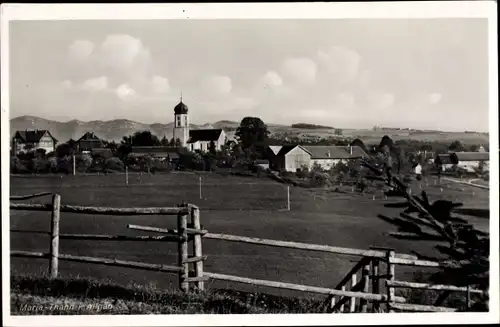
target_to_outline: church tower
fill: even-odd
[[[189,125],[188,112],[188,108],[182,101],[182,94],[181,96],[180,102],[175,106],[174,111],[174,121],[173,136],[174,140],[179,139],[182,147],[186,147],[189,136]]]

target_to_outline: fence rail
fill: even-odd
[[[415,255],[397,254],[393,249],[373,248],[366,250],[249,237],[223,234],[210,233],[201,227],[200,208],[190,204],[184,204],[171,208],[120,208],[61,205],[61,196],[53,193],[51,204],[36,204],[10,203],[11,210],[51,211],[51,229],[49,233],[42,232],[51,236],[49,253],[11,250],[11,257],[40,258],[49,259],[49,278],[57,278],[59,261],[69,261],[173,273],[178,275],[180,289],[187,293],[192,286],[200,291],[205,289],[205,281],[212,279],[328,295],[327,302],[330,312],[358,312],[378,311],[381,304],[385,304],[390,312],[395,310],[404,311],[456,311],[451,308],[407,304],[405,298],[395,294],[395,288],[422,289],[440,291],[450,291],[480,294],[484,291],[449,285],[436,285],[395,281],[395,265],[401,265],[427,267],[441,267],[442,263],[420,260]],[[335,288],[329,288],[242,277],[204,271],[204,261],[208,258],[202,252],[202,242],[203,238],[260,245],[322,252],[362,257]],[[143,241],[174,242],[178,243],[178,257],[176,265],[155,264],[107,258],[71,255],[59,253],[59,239],[113,241]],[[172,229],[135,225],[127,225],[128,229],[165,234],[160,236],[142,236],[90,234],[64,234],[59,232],[60,212],[99,215],[177,215],[177,229]],[[29,199],[47,195],[51,193],[37,193],[39,194],[9,197],[12,201]],[[385,292],[381,292],[381,279],[385,279]],[[380,262],[385,263],[386,271],[382,272],[380,268]],[[16,229],[10,232],[24,232]]]

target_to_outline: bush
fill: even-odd
[[[105,163],[105,167],[106,171],[124,171],[124,163],[119,159],[115,157],[111,158],[109,158]]]
[[[310,186],[315,187],[319,187],[330,186],[331,184],[330,177],[328,173],[320,172],[316,171],[312,171],[310,174]]]

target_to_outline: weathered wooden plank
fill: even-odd
[[[78,256],[66,254],[60,254],[58,259],[69,261],[90,263],[121,267],[134,268],[148,270],[178,273],[181,269],[181,267],[164,265],[160,264],[154,264],[122,260],[106,258],[94,257],[82,256]]]
[[[206,256],[203,256],[202,245],[202,236],[198,234],[194,235],[193,244],[192,243],[193,249],[193,253],[195,257],[190,259],[192,260],[198,258],[206,258]],[[200,211],[198,207],[191,206],[191,217],[193,228],[197,230],[201,230]],[[195,274],[197,278],[204,279],[203,271],[204,271],[203,267],[205,259],[195,261]],[[204,290],[204,284],[202,279],[196,283],[197,288],[200,290]]]
[[[53,193],[49,192],[40,192],[42,193],[37,193],[29,195],[21,195],[17,196],[15,195],[11,195],[9,199],[12,201],[19,200],[26,200],[39,197],[50,195]]]
[[[352,297],[344,296],[345,297],[341,297],[334,307],[334,311],[339,310],[341,311],[339,312],[344,312],[344,306],[347,302],[352,300]],[[362,288],[363,284],[360,282],[358,283],[352,287],[351,286],[350,292],[359,292]],[[345,292],[345,287],[347,286],[342,286],[342,287],[341,291]],[[384,297],[386,296],[384,295],[380,295]],[[350,309],[352,307],[349,307],[349,311]]]
[[[205,255],[202,256],[192,257],[185,260],[183,263],[196,263],[204,261],[207,259],[207,256]]]
[[[362,289],[363,285],[363,282],[360,282],[358,286],[357,281],[357,274],[355,273],[351,275],[351,291],[356,291],[354,290]],[[349,304],[349,312],[354,313],[356,310],[356,302],[357,298],[353,297],[350,297]]]
[[[412,266],[425,267],[439,267],[443,265],[438,262],[423,260],[416,260],[401,258],[391,258],[389,262],[389,263],[393,264],[404,265]]]
[[[50,258],[51,254],[49,253],[36,252],[26,251],[12,250],[10,253],[11,257],[23,257],[42,258]]]
[[[187,225],[187,214],[179,214],[177,217],[178,234],[180,238],[184,239],[186,240],[178,243],[178,265],[182,268],[179,272],[179,286],[181,290],[185,292],[189,291],[189,282],[186,280],[189,276],[189,267],[186,261],[188,258],[188,243],[187,241],[188,235],[186,231]]]
[[[96,215],[115,215],[119,216],[142,215],[176,215],[180,213],[187,214],[189,209],[183,207],[179,208],[173,207],[160,207],[138,208],[126,208],[104,207],[81,206],[69,205],[60,205],[60,212],[71,213],[89,214]],[[52,204],[36,204],[14,203],[10,203],[10,209],[15,210],[38,211],[52,211]]]
[[[138,236],[116,235],[92,234],[60,234],[59,237],[60,239],[83,240],[88,240],[111,241],[163,241],[178,242],[182,239],[177,235],[152,236]]]
[[[351,280],[351,276],[354,274],[366,264],[366,262],[369,262],[370,258],[362,258],[361,260],[357,262],[355,266],[349,271],[341,281],[335,288],[337,289],[341,289],[341,287],[345,285]]]
[[[54,194],[52,200],[51,230],[51,237],[50,250],[51,258],[49,264],[49,274],[50,278],[57,278],[58,272],[59,243],[59,237],[60,215],[60,206],[61,198],[59,194]]]
[[[400,281],[386,281],[386,284],[391,287],[401,288],[420,289],[433,290],[437,290],[461,292],[467,292],[467,287],[463,287],[451,285],[434,284],[420,283]],[[480,289],[469,289],[470,293],[481,294],[486,293]]]
[[[171,229],[163,228],[156,227],[144,226],[129,224],[127,228],[136,230],[147,231],[162,233],[176,234],[179,232],[175,229]],[[186,232],[191,235],[203,235],[207,233],[209,231],[200,229],[192,228],[186,228]]]
[[[208,281],[210,278],[206,276],[202,276],[198,277],[189,277],[185,279],[188,282],[199,282],[197,283],[201,282]]]
[[[363,268],[362,273],[362,278],[361,282],[363,283],[363,292],[368,293],[370,292],[370,281],[369,277],[370,271],[370,262],[367,262]],[[368,308],[368,301],[364,299],[361,299],[360,302],[361,312],[366,313]]]
[[[440,307],[425,305],[410,304],[396,303],[390,303],[390,308],[402,311],[424,312],[455,312],[458,310],[454,308],[443,307]]]
[[[206,233],[204,238],[246,243],[280,247],[292,248],[306,250],[334,253],[347,255],[377,258],[385,258],[385,252],[373,250],[367,250],[347,248],[313,244],[295,242],[274,240],[239,236],[223,234]],[[416,256],[403,254],[401,254],[397,257],[412,259],[416,260]]]
[[[357,292],[339,290],[320,287],[310,286],[295,284],[272,281],[247,278],[215,273],[204,272],[204,275],[210,278],[215,279],[249,284],[283,289],[287,289],[322,294],[329,294],[348,297],[364,298],[369,300],[382,301],[387,300],[386,295]],[[405,302],[405,298],[397,296],[392,300],[403,303]]]

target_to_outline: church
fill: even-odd
[[[180,102],[174,107],[174,118],[173,137],[175,140],[179,139],[181,146],[193,151],[200,150],[198,151],[206,152],[210,150],[210,144],[213,142],[217,151],[221,150],[227,139],[225,132],[221,129],[196,129],[190,130],[189,124],[188,105],[184,104],[181,97]]]

